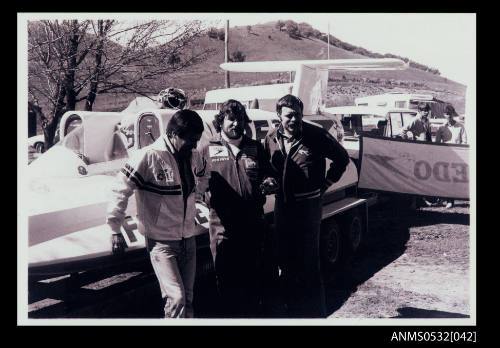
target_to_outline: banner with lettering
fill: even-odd
[[[469,145],[440,144],[379,137],[363,136],[360,140],[360,154],[361,164],[359,183],[359,188],[427,196],[463,199],[469,199]]]

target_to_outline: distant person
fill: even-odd
[[[401,134],[404,139],[409,139],[408,133],[411,133],[411,140],[419,140],[428,142],[432,142],[431,128],[429,119],[429,115],[431,108],[429,104],[425,102],[420,102],[417,107],[417,114],[407,125],[403,127]],[[430,206],[434,205],[437,199],[429,197],[422,197],[422,200],[425,205]],[[412,210],[417,208],[417,201],[416,197],[412,197],[410,206]]]
[[[168,123],[165,134],[150,145],[140,150],[131,157],[118,174],[116,181],[111,190],[112,195],[108,208],[107,222],[111,235],[113,253],[122,253],[126,247],[124,238],[119,231],[124,220],[129,197],[135,192],[137,207],[137,218],[139,222],[139,231],[145,235],[146,245],[154,271],[159,282],[163,301],[165,318],[192,318],[194,314],[192,304],[196,265],[196,245],[195,236],[197,232],[195,225],[195,176],[203,176],[204,168],[200,155],[195,149],[204,129],[202,120],[198,114],[191,110],[180,110],[175,113]]]
[[[384,136],[385,132],[385,128],[387,124],[387,120],[380,120],[382,121],[378,121],[377,125],[377,129],[374,131],[376,131],[376,135],[383,136]]]
[[[447,105],[445,109],[444,114],[447,120],[447,123],[438,129],[436,135],[436,142],[439,143],[462,144],[467,144],[467,137],[465,128],[463,124],[455,120],[454,117],[456,113],[454,109],[451,105]],[[443,203],[448,209],[453,207],[454,203],[453,199],[443,201]]]
[[[432,142],[431,130],[429,118],[430,106],[428,103],[422,102],[418,104],[418,110],[417,114],[407,125],[402,128],[401,134],[404,139],[409,139],[408,133],[411,133],[413,140],[421,140],[429,142]]]
[[[323,128],[303,122],[303,102],[297,97],[289,94],[277,100],[276,111],[281,123],[267,134],[264,145],[278,180],[279,189],[276,194],[274,212],[275,224],[278,236],[278,256],[284,295],[288,311],[287,315],[292,317],[313,318],[326,317],[325,291],[320,266],[320,248],[319,243],[323,194],[329,187],[340,179],[349,163],[349,157],[342,145]],[[327,157],[333,161],[327,171],[326,162]]]
[[[258,316],[262,277],[263,244],[269,229],[264,217],[263,206],[266,200],[266,194],[270,194],[277,187],[276,182],[271,176],[272,172],[269,161],[262,145],[259,141],[251,139],[244,131],[250,121],[244,107],[240,102],[231,99],[221,104],[219,113],[215,117],[213,123],[217,133],[200,151],[206,164],[205,179],[208,179],[209,201],[209,222],[210,246],[214,262],[218,289],[222,306],[222,317],[249,318]]]
[[[456,113],[452,105],[447,105],[445,109],[444,114],[447,120],[447,123],[439,128],[436,134],[436,143],[442,143],[465,144],[467,143],[467,136],[465,128],[463,124],[455,120],[454,115],[455,117]]]

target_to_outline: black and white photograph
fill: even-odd
[[[386,341],[477,341],[476,246],[476,13],[83,13],[17,13],[18,87],[17,180],[17,324],[23,326],[56,325],[257,326],[463,326],[463,331],[422,333],[394,332]]]

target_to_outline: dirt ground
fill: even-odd
[[[340,274],[333,276],[327,287],[328,294],[327,299],[335,299],[329,306],[329,318],[466,318],[470,316],[470,250],[469,201],[456,201],[454,208],[448,209],[441,206],[420,208],[413,212],[398,210],[397,205],[387,203],[370,211],[370,233],[362,250]]]

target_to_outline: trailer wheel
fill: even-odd
[[[363,222],[361,217],[357,209],[354,213],[347,215],[343,225],[343,231],[345,231],[346,236],[345,240],[347,249],[348,249],[350,254],[354,254],[359,248],[363,240],[364,235],[363,230]]]
[[[343,251],[342,235],[339,226],[334,219],[330,219],[323,222],[321,229],[320,242],[320,252],[322,268],[326,271],[330,271],[336,269],[340,264],[342,259]]]

